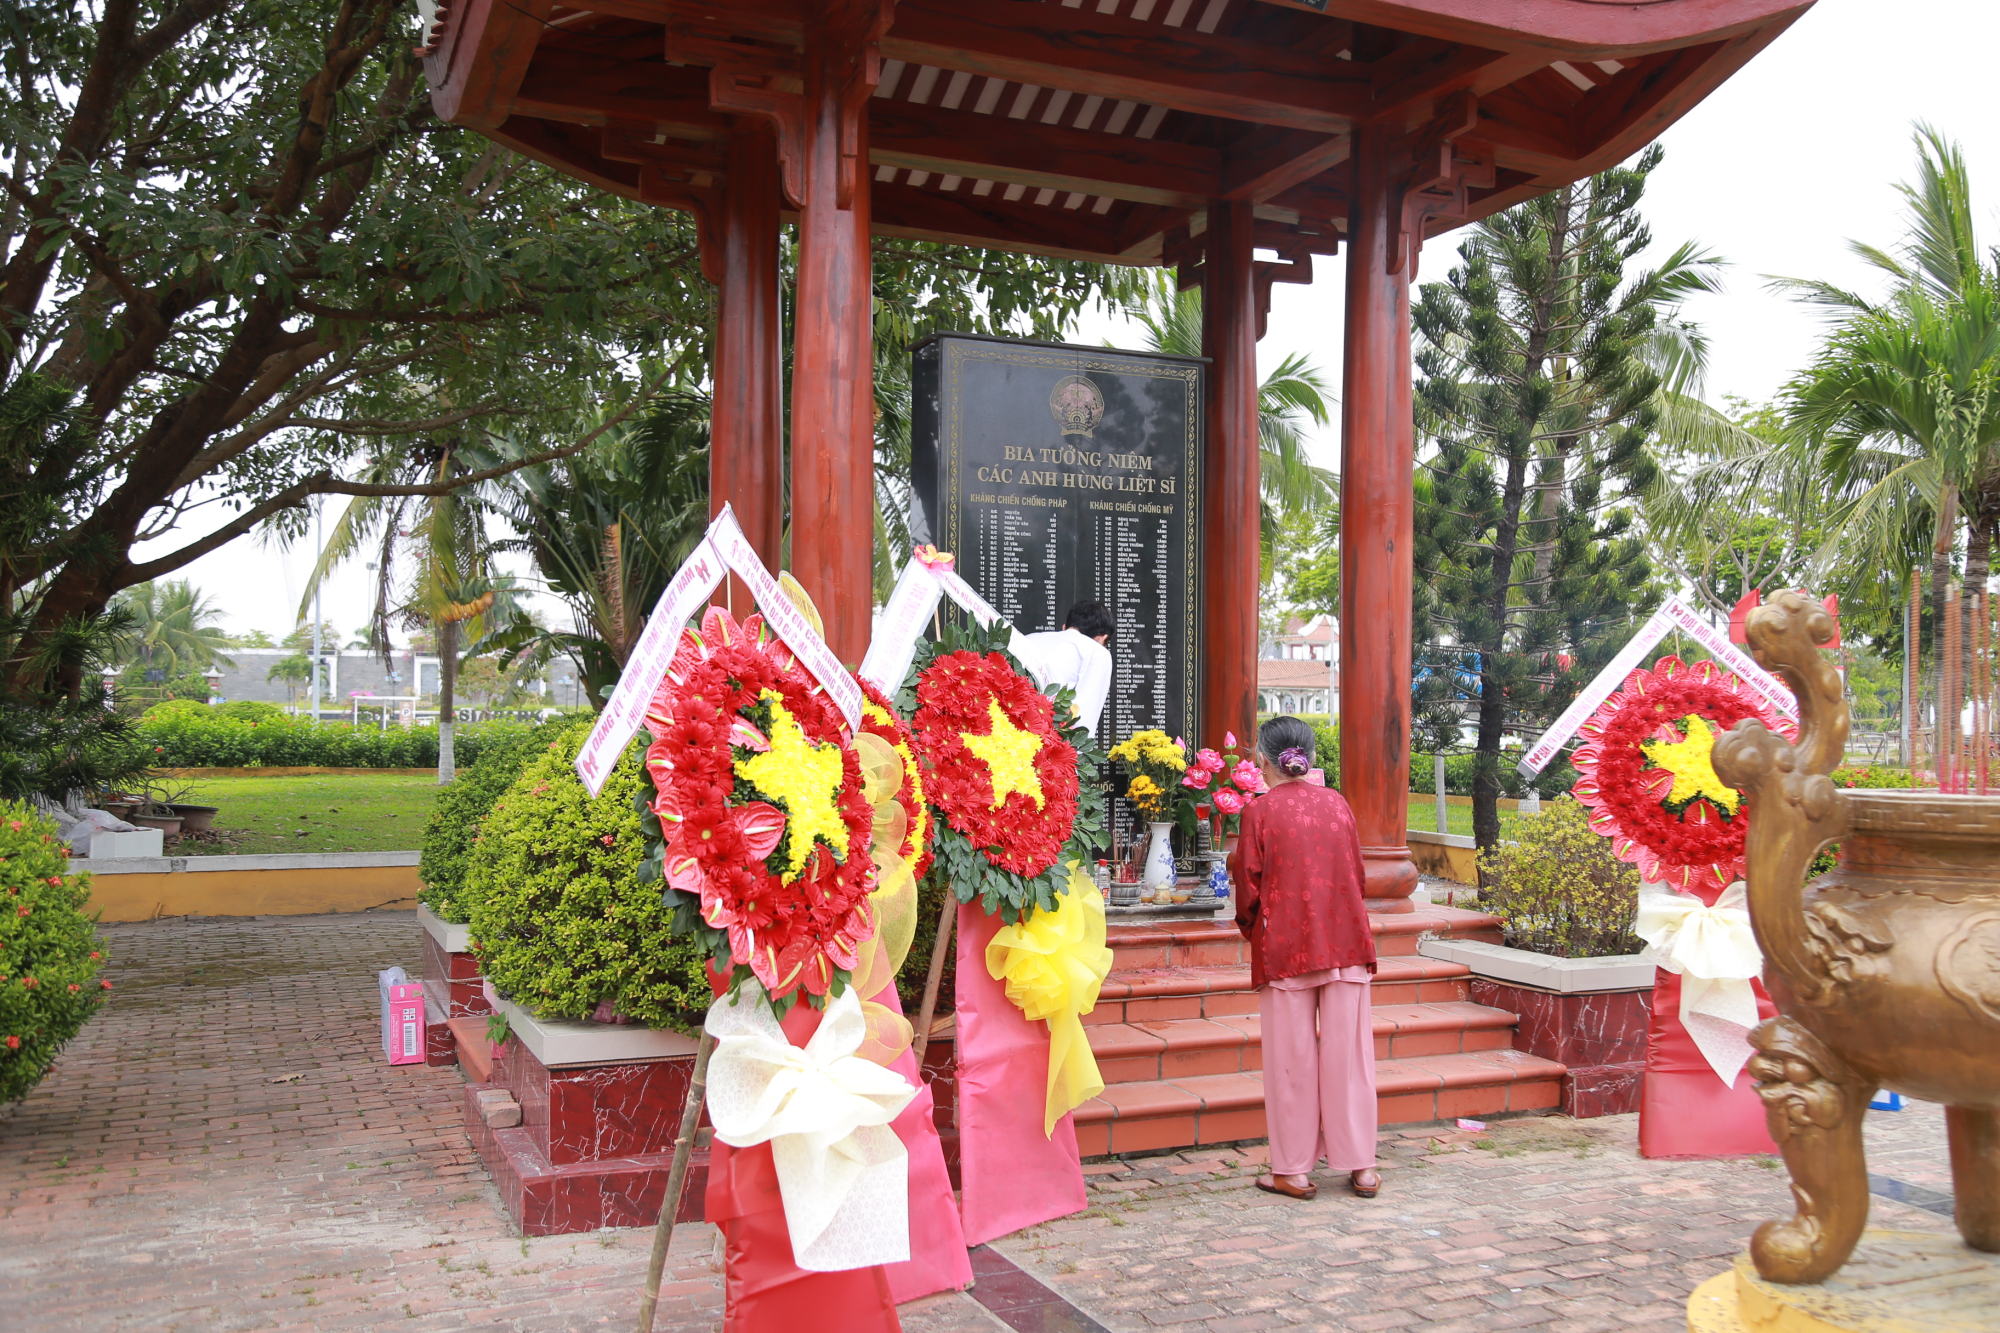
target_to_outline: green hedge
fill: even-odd
[[[1466,754],[1447,754],[1445,762],[1447,795],[1472,796],[1475,755]],[[1552,798],[1568,791],[1580,777],[1566,759],[1559,759],[1542,772],[1532,785],[1545,798]],[[1516,766],[1521,752],[1509,751],[1502,753],[1500,779],[1503,797],[1518,798],[1526,795],[1530,784],[1524,779]],[[1435,784],[1434,756],[1428,753],[1413,753],[1411,760],[1410,789],[1415,792],[1432,792]]]
[[[589,727],[587,719],[572,726],[531,761],[489,811],[473,843],[462,889],[481,972],[498,990],[539,1015],[558,1018],[587,1019],[602,1002],[647,1025],[692,1030],[711,1001],[700,952],[693,939],[672,937],[659,883],[639,881],[646,843],[633,799],[641,788],[640,745],[630,748],[597,798],[589,797],[572,764]]]
[[[461,893],[472,850],[487,814],[528,765],[556,744],[557,738],[578,724],[563,719],[520,731],[519,735],[500,733],[489,737],[477,762],[458,772],[455,780],[441,791],[423,835],[419,874],[423,884],[419,900],[443,921],[455,923],[468,921],[469,906]]]
[[[429,768],[438,762],[438,734],[435,725],[382,728],[329,722],[316,726],[307,718],[281,717],[260,721],[227,716],[201,705],[181,704],[152,709],[138,724],[137,734],[157,767],[294,767]],[[460,724],[454,731],[454,764],[473,766],[490,746],[512,744],[531,730],[530,724],[507,721]]]

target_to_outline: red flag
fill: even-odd
[[[1729,622],[1729,641],[1734,644],[1743,645],[1747,644],[1746,622],[1749,614],[1761,605],[1761,596],[1758,590],[1753,588],[1742,597],[1732,610]]]
[[[1834,626],[1834,633],[1830,642],[1823,646],[1832,650],[1839,650],[1842,645],[1842,640],[1839,625],[1839,608],[1837,595],[1828,595],[1823,600],[1822,604],[1833,620]]]

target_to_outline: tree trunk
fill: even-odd
[[[440,698],[438,770],[437,783],[442,784],[452,782],[455,777],[453,746],[454,687],[456,670],[456,648],[458,627],[455,622],[446,621],[439,624]]]

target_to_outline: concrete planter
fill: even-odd
[[[417,851],[239,855],[70,857],[70,871],[92,873],[91,907],[107,922],[140,921],[176,916],[235,916],[311,914],[413,908],[420,886]]]
[[[1638,1110],[1656,970],[1651,960],[1639,955],[1576,959],[1557,958],[1495,944],[1434,939],[1418,946],[1422,955],[1463,965],[1472,970],[1471,1000],[1521,1015],[1514,1047],[1567,1065],[1561,1104],[1566,1113],[1581,1119]]]
[[[465,1089],[465,1125],[523,1235],[565,1234],[613,1226],[652,1226],[661,1207],[682,1111],[692,1077],[696,1040],[675,1032],[631,1026],[540,1018],[503,999],[510,1035],[486,1082],[468,1082]],[[701,1219],[708,1151],[697,1146],[677,1213],[681,1220]]]

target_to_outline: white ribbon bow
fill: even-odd
[[[1635,932],[1648,943],[1644,953],[1660,967],[1683,977],[1679,1015],[1699,1051],[1723,1083],[1731,1086],[1753,1052],[1746,1037],[1759,1020],[1751,979],[1761,974],[1763,961],[1751,924],[1744,881],[1732,883],[1711,908],[1695,897],[1652,882],[1641,882]]]
[[[816,1032],[803,1049],[790,1044],[767,1004],[746,994],[739,1002],[726,995],[710,1006],[704,1028],[718,1040],[708,1071],[707,1106],[717,1139],[739,1149],[770,1141],[796,1265],[808,1271],[837,1271],[908,1260],[907,1152],[890,1125],[917,1092],[901,1075],[854,1054],[868,1033],[859,998],[851,987],[829,1005]]]

